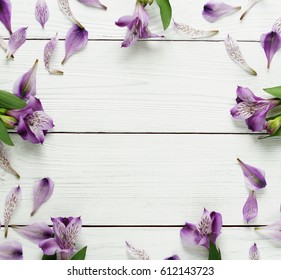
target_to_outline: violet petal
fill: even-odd
[[[6,241],[0,245],[0,260],[22,260],[23,258],[23,253],[22,244],[16,241],[12,241],[8,240],[10,241]]]
[[[243,217],[246,223],[248,223],[256,217],[258,213],[258,206],[256,197],[255,192],[256,191],[251,191],[248,198],[243,207]]]
[[[138,249],[134,247],[129,243],[126,240],[125,244],[126,242],[126,247],[128,252],[134,259],[139,260],[150,260],[150,258],[148,254],[143,250],[142,249]]]
[[[7,58],[11,58],[18,49],[25,43],[26,39],[26,31],[28,27],[24,27],[26,28],[21,28],[16,31],[12,34],[11,35],[8,44],[6,56]]]
[[[45,25],[49,18],[49,10],[45,0],[37,0],[35,8],[35,15],[36,19],[40,24],[42,27],[43,29]]]
[[[257,246],[255,242],[250,248],[249,251],[249,259],[252,260],[259,260],[260,258],[260,254]]]
[[[88,32],[86,29],[82,28],[75,24],[68,32],[66,37],[65,44],[65,56],[62,62],[63,65],[73,54],[74,54],[78,52],[84,48],[87,45],[88,41]]]
[[[165,260],[180,260],[179,256],[177,255],[173,255],[169,257],[164,259]]]
[[[33,191],[34,201],[34,205],[32,213],[31,211],[31,216],[33,216],[40,207],[43,204],[47,201],[49,200],[53,193],[54,187],[54,182],[49,178],[44,178],[38,181],[37,181],[34,187]]]
[[[102,3],[98,0],[77,0],[83,4],[88,5],[86,6],[91,6],[101,8],[105,10],[108,8],[105,5],[101,4]]]
[[[50,239],[41,240],[43,241],[39,242],[38,246],[42,249],[44,254],[47,255],[54,255],[56,253],[61,251],[61,249],[60,247],[54,238],[48,238]]]
[[[12,8],[11,1],[9,0],[0,0],[0,22],[2,22],[5,27],[9,32],[11,34],[12,34],[11,23],[11,12]]]
[[[0,141],[0,167],[14,175],[18,178],[20,178],[20,176],[12,167],[5,154],[4,147],[4,146]]]
[[[14,82],[13,92],[15,95],[25,100],[28,100],[31,95],[34,96],[36,95],[36,78],[37,70],[38,60],[36,60],[32,68],[27,72],[16,80],[15,84]]]

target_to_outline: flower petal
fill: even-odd
[[[215,245],[217,237],[221,234],[222,222],[222,215],[220,213],[213,211],[210,214],[210,215],[212,222],[212,233],[210,237],[211,240]]]
[[[132,16],[127,15],[127,16],[120,17],[115,23],[117,26],[121,27],[125,27],[129,25],[130,25],[130,24],[134,19],[134,17]]]
[[[208,37],[213,36],[219,33],[219,31],[217,30],[212,30],[208,31],[196,29],[188,25],[181,24],[174,21],[174,26],[176,29],[177,30],[183,33],[189,37],[194,39],[199,38],[204,38]]]
[[[264,50],[265,54],[267,58],[268,63],[267,64],[267,68],[270,68],[270,66],[272,59],[277,51],[281,48],[281,38],[280,34],[274,31],[272,31],[268,33],[262,35],[260,41],[261,39],[261,44]]]
[[[258,230],[274,240],[278,242],[281,242],[281,219],[271,224],[270,225],[258,228],[255,229]]]
[[[200,234],[195,224],[187,223],[186,222],[184,226],[180,231],[180,236],[182,241],[184,245],[198,245],[201,241],[203,237]]]
[[[45,0],[37,0],[35,10],[35,15],[36,19],[40,24],[42,27],[43,29],[45,25],[49,18],[49,10]]]
[[[15,84],[14,82],[13,92],[15,95],[25,100],[28,100],[31,95],[34,96],[36,95],[36,76],[37,70],[38,60],[36,60],[32,68],[27,72],[16,80]]]
[[[0,245],[0,260],[22,260],[23,258],[23,251],[21,243],[20,243],[16,241],[6,241]]]
[[[37,222],[27,226],[12,226],[12,227],[16,232],[30,241],[36,244],[38,244],[42,241],[50,238],[54,236],[54,234],[52,228],[50,227],[45,223],[39,222]]]
[[[21,28],[16,31],[12,34],[11,35],[9,40],[8,45],[6,56],[7,58],[11,58],[18,49],[25,43],[26,39],[26,33],[27,27],[23,28]]]
[[[13,188],[7,196],[6,199],[5,203],[4,218],[5,234],[5,238],[7,237],[8,233],[8,228],[11,218],[17,207],[21,199],[21,195],[22,195],[20,186]]]
[[[101,8],[105,10],[108,8],[105,5],[101,4],[102,3],[98,0],[77,0],[83,4],[88,5],[86,6],[91,6]]]
[[[248,223],[256,217],[258,213],[258,206],[256,196],[254,191],[251,191],[247,200],[243,207],[243,217],[246,223]]]
[[[44,178],[38,181],[37,181],[34,187],[33,193],[34,199],[34,205],[33,210],[31,214],[31,216],[33,216],[43,203],[44,203],[49,200],[53,193],[54,186],[54,182],[49,178]]]
[[[254,6],[258,3],[262,1],[263,0],[250,0],[249,3],[248,7],[246,9],[243,13],[240,18],[240,20],[244,20],[243,19]]]
[[[48,238],[50,239],[46,239],[40,242],[39,242],[38,246],[42,249],[44,254],[47,255],[54,255],[56,253],[61,251],[61,249],[54,238]]]
[[[277,19],[274,23],[272,27],[272,31],[279,33],[281,36],[281,17]]]
[[[237,93],[237,97],[241,100],[245,102],[253,102],[262,100],[262,98],[257,97],[249,88],[245,87],[238,86],[236,92]]]
[[[148,254],[143,250],[137,249],[131,245],[131,244],[126,241],[125,240],[127,250],[130,255],[135,259],[138,260],[150,260],[150,258]]]
[[[169,257],[164,259],[165,260],[180,260],[179,256],[177,255],[173,255]]]
[[[250,248],[249,251],[249,259],[252,260],[259,260],[260,258],[260,254],[256,244],[255,242]]]
[[[8,30],[10,34],[12,34],[11,25],[11,12],[12,8],[11,1],[9,0],[0,0],[0,23],[1,21],[7,30]]]
[[[265,178],[265,172],[262,170],[247,164],[246,164],[239,159],[237,159],[242,170],[244,175],[245,181],[248,187],[252,190],[257,190],[266,187],[267,184]]]
[[[65,56],[62,62],[63,65],[69,58],[69,57],[83,49],[87,44],[88,42],[88,32],[86,29],[82,28],[75,24],[68,32],[66,37],[65,44]]]
[[[52,38],[51,39],[46,45],[44,49],[44,62],[46,70],[51,74],[58,75],[63,75],[63,72],[59,70],[51,70],[50,67],[50,62],[53,54],[57,45],[58,39],[58,34],[56,34],[56,36]]]
[[[230,58],[251,75],[257,75],[257,72],[250,67],[246,62],[242,54],[239,46],[237,41],[233,38],[228,35],[224,42],[225,44],[226,50]]]
[[[4,146],[0,141],[0,167],[14,175],[18,178],[20,178],[20,176],[12,167],[5,154],[4,147]]]
[[[215,2],[216,1],[210,1],[204,5],[202,13],[203,17],[209,22],[213,22],[226,15],[228,15],[233,13],[236,11],[240,10],[242,8],[239,6],[237,7],[231,6],[223,2],[219,1]]]

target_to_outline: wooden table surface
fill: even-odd
[[[256,232],[253,227],[272,223],[280,218],[281,176],[281,151],[280,138],[259,140],[257,135],[250,132],[244,124],[233,120],[229,112],[235,103],[237,85],[248,87],[261,96],[268,96],[261,89],[281,84],[280,52],[275,55],[270,71],[266,67],[266,58],[259,42],[261,34],[270,31],[273,22],[280,17],[281,2],[274,0],[261,1],[240,23],[240,11],[211,24],[205,21],[200,14],[205,0],[171,0],[174,20],[201,29],[220,29],[220,34],[203,40],[191,40],[181,35],[171,25],[167,31],[163,32],[157,4],[148,9],[151,17],[150,31],[165,35],[165,39],[142,41],[128,49],[119,48],[127,29],[119,28],[113,24],[121,16],[133,13],[135,0],[104,0],[107,11],[87,7],[74,0],[70,1],[73,12],[89,32],[89,42],[85,50],[74,56],[63,67],[59,64],[64,55],[64,38],[71,24],[62,13],[54,0],[47,1],[50,11],[50,18],[43,31],[35,19],[33,0],[13,1],[12,25],[14,30],[23,26],[28,26],[28,40],[17,53],[14,61],[6,61],[1,49],[0,67],[1,89],[11,91],[14,81],[29,69],[38,57],[39,63],[37,78],[37,96],[41,99],[47,113],[54,119],[55,127],[47,137],[43,146],[29,144],[13,133],[14,146],[5,148],[11,163],[22,176],[19,181],[9,174],[0,169],[0,207],[4,207],[4,200],[10,189],[20,184],[23,191],[23,200],[12,220],[13,224],[25,225],[38,221],[50,222],[50,217],[67,216],[81,216],[84,225],[78,245],[88,245],[88,259],[129,259],[125,246],[125,240],[147,251],[153,259],[161,259],[177,253],[183,259],[207,259],[207,251],[203,248],[183,248],[178,232],[185,221],[198,222],[204,207],[222,213],[224,227],[218,241],[224,259],[247,259],[249,247],[256,241],[263,259],[281,259],[281,246]],[[258,193],[259,216],[247,226],[243,222],[242,209],[248,195],[241,170],[236,161],[237,157],[266,171],[267,188]],[[55,190],[51,199],[31,218],[33,184],[37,179],[49,176],[55,181]],[[223,41],[228,34],[236,38],[247,61],[258,73],[257,77],[249,75],[232,62],[226,53]],[[52,66],[65,72],[63,76],[50,76],[43,66],[43,50],[46,43],[58,31],[60,39]],[[23,242],[25,259],[39,259],[41,254],[37,246],[25,240],[10,229],[8,238]],[[228,1],[229,4],[246,6],[247,1]],[[7,39],[7,33],[1,25],[0,34]],[[4,241],[2,228],[0,242]]]

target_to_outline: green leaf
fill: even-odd
[[[171,21],[172,15],[172,9],[169,0],[156,0],[160,8],[160,12],[163,25],[165,31],[169,26]]]
[[[209,256],[209,258],[207,259],[212,260],[221,260],[221,253],[220,251],[212,241],[210,241]]]
[[[275,87],[263,89],[264,91],[274,96],[275,97],[276,97],[281,99],[281,86],[276,86],[278,87]]]
[[[0,108],[11,109],[21,109],[25,107],[26,106],[26,102],[21,99],[13,94],[5,91],[0,90]]]
[[[72,257],[71,260],[85,260],[86,256],[87,248],[87,246],[86,246],[83,248]]]
[[[53,255],[44,255],[42,256],[42,260],[57,260],[57,255],[55,254]]]
[[[4,124],[2,120],[0,118],[0,140],[1,140],[6,144],[12,146],[14,145],[8,133],[7,129]]]

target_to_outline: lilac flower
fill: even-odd
[[[179,256],[177,255],[173,255],[169,257],[164,259],[165,260],[180,260]]]
[[[242,170],[244,175],[246,185],[252,190],[258,190],[263,188],[266,187],[267,184],[265,178],[265,172],[262,170],[247,164],[246,164],[239,159],[237,159]]]
[[[143,6],[140,2],[137,2],[133,16],[124,16],[118,19],[118,21],[114,23],[120,27],[127,27],[128,31],[122,44],[122,47],[128,47],[136,43],[139,38],[144,39],[157,37],[161,37],[161,36],[151,33],[148,28],[149,21],[149,17],[148,14]]]
[[[269,110],[279,105],[280,105],[281,101],[278,99],[268,99],[268,100],[255,96],[253,92],[248,88],[238,86],[237,91],[237,105],[230,110],[231,114],[233,118],[238,119],[244,119],[249,129],[253,131],[263,131],[266,127],[266,116]]]
[[[0,23],[1,21],[7,30],[8,30],[10,34],[12,34],[11,23],[11,9],[12,11],[11,1],[9,0],[0,0]]]
[[[6,241],[0,245],[0,260],[22,260],[23,258],[23,251],[21,243],[20,243],[16,241]]]
[[[200,221],[197,225],[190,223],[185,223],[185,226],[181,229],[180,234],[182,240],[184,244],[199,245],[209,249],[210,241],[215,244],[218,236],[220,235],[222,226],[222,218],[221,214],[214,211],[210,212],[204,208],[204,211]]]
[[[256,244],[255,242],[250,248],[249,251],[249,259],[252,260],[259,260],[260,258],[260,254]]]
[[[267,226],[262,227],[258,228],[255,228],[255,230],[258,230],[274,240],[278,242],[281,242],[281,219],[279,219],[279,220]]]
[[[31,214],[31,216],[33,216],[43,203],[44,203],[49,200],[53,193],[54,186],[54,182],[49,178],[44,178],[36,182],[33,192],[34,200],[34,205],[33,210]]]
[[[43,29],[45,25],[49,18],[49,10],[47,5],[45,1],[46,0],[37,0],[35,8],[35,15],[36,19],[40,24],[42,27]]]
[[[15,84],[14,82],[13,92],[15,95],[25,100],[28,100],[31,95],[34,96],[36,95],[36,74],[37,70],[38,60],[36,60],[32,68],[27,72],[16,80]]]
[[[83,4],[88,5],[86,6],[91,6],[101,8],[105,10],[108,8],[105,5],[101,4],[102,3],[98,0],[77,0]]]
[[[31,95],[29,101],[27,105],[24,109],[8,111],[7,115],[8,114],[14,117],[18,120],[19,124],[18,123],[17,133],[25,140],[27,140],[34,144],[43,143],[48,130],[54,127],[52,119],[45,113],[41,104],[40,100],[32,96]]]
[[[223,2],[219,1],[210,1],[204,5],[202,13],[203,17],[209,22],[213,22],[226,15],[232,14],[232,13],[241,9],[241,7],[239,6],[237,7],[231,6]]]
[[[88,31],[84,28],[79,27],[78,25],[74,24],[72,28],[68,31],[65,42],[65,56],[62,62],[63,65],[69,58],[69,57],[78,52],[86,46],[88,42]]]
[[[26,31],[28,27],[24,27],[26,28],[21,28],[11,34],[8,44],[6,55],[7,58],[11,58],[18,49],[25,43],[26,39]]]
[[[258,208],[257,199],[255,193],[255,191],[251,191],[247,200],[243,208],[243,215],[244,219],[246,222],[247,223],[256,217],[258,213]]]

